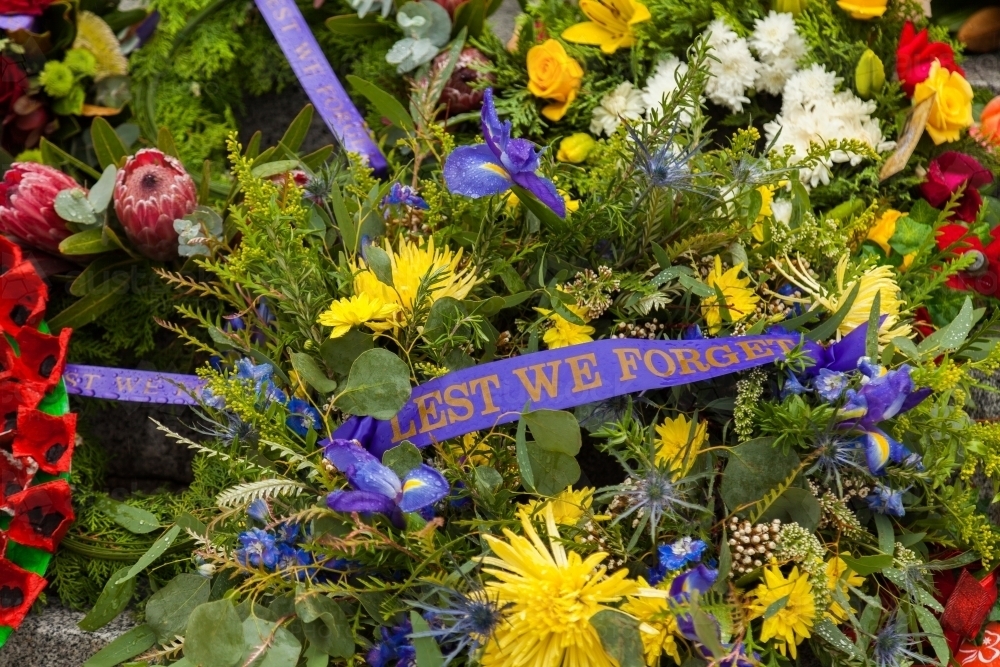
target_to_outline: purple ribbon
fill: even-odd
[[[319,114],[346,151],[356,153],[367,159],[369,166],[379,175],[386,174],[388,167],[386,160],[372,139],[362,118],[333,71],[294,0],[254,0],[297,77]]]
[[[184,405],[196,405],[200,390],[207,384],[204,380],[196,376],[170,373],[68,364],[65,368],[63,376],[67,392],[71,394],[103,399],[136,402]]]
[[[19,14],[10,14],[0,16],[0,29],[13,32],[19,30],[33,31],[37,17],[33,15]]]

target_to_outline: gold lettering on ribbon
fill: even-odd
[[[438,418],[438,411],[436,403],[442,403],[441,391],[433,391],[414,398],[414,402],[417,406],[418,414],[421,426],[420,433],[424,433],[448,425],[447,414],[441,414],[437,422],[431,422],[432,419]]]
[[[613,351],[618,358],[621,371],[620,381],[632,380],[636,378],[635,372],[638,367],[638,360],[642,357],[638,348],[614,348]]]
[[[445,404],[452,408],[464,409],[464,414],[459,414],[453,409],[447,411],[448,417],[452,423],[456,423],[470,419],[474,413],[474,407],[472,402],[467,398],[462,397],[469,397],[469,391],[466,383],[460,383],[446,388],[443,393]],[[456,396],[459,392],[461,396]]]
[[[118,376],[115,379],[119,393],[130,393],[134,391],[135,378]]]
[[[148,378],[145,384],[143,393],[147,395],[158,393],[162,388],[159,384],[153,385],[157,382],[157,378]]]
[[[773,350],[766,348],[762,342],[758,341],[738,341],[736,344],[744,351],[747,357],[747,360],[753,360],[770,356],[773,356]]]
[[[399,422],[399,417],[398,414],[390,420],[392,432],[392,442],[399,442],[407,438],[412,437],[417,434],[415,421],[411,421],[410,424],[405,433],[400,433]]]
[[[541,400],[541,394],[544,389],[550,399],[555,397],[558,393],[558,373],[561,360],[541,364],[537,364],[512,371],[519,379],[533,401],[537,402]],[[526,375],[529,370],[534,372],[534,381],[530,381]],[[544,369],[547,365],[551,372],[551,377],[545,374]]]
[[[493,403],[490,388],[491,384],[498,389],[500,385],[499,378],[496,374],[484,377],[474,380],[469,383],[472,394],[476,394],[477,388],[481,393],[484,405],[484,410],[479,414],[484,415],[493,414],[501,410]]]
[[[739,362],[739,355],[732,351],[730,345],[723,345],[721,346],[714,346],[706,350],[705,357],[710,366],[718,368],[725,368]],[[720,360],[716,355],[720,352],[725,353],[724,359]]]
[[[93,374],[88,373],[83,376],[87,381],[87,382],[84,388],[86,390],[91,390],[94,381],[99,378],[99,375]]]
[[[685,375],[697,372],[691,368],[692,365],[696,367],[698,372],[708,372],[710,367],[702,362],[700,353],[697,349],[687,348],[671,349],[676,358],[681,370],[681,374]]]
[[[676,371],[676,366],[672,357],[662,350],[656,349],[650,349],[644,354],[643,359],[645,365],[648,371],[655,376],[664,378],[673,375]],[[662,359],[666,365],[665,369],[661,371],[656,366],[654,361],[658,358]]]
[[[565,360],[569,366],[573,379],[573,385],[572,392],[576,393],[587,390],[597,388],[602,386],[602,381],[600,373],[594,368],[597,364],[596,355],[593,353],[583,355],[570,357]]]

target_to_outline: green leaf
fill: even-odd
[[[933,226],[919,222],[908,215],[898,218],[895,230],[888,244],[897,252],[904,255],[917,251],[925,245],[933,234]]]
[[[719,564],[717,578],[711,589],[713,591],[720,594],[725,594],[728,590],[729,575],[732,568],[732,554],[730,546],[728,542],[727,529],[723,525],[722,535],[722,539],[719,552]]]
[[[918,349],[921,354],[933,352],[938,354],[956,349],[964,343],[975,323],[982,317],[983,310],[974,310],[970,297],[966,297],[960,311],[949,324],[930,334],[919,344]]]
[[[166,126],[161,126],[158,130],[156,143],[159,150],[166,154],[179,159],[180,156],[171,132]]]
[[[383,465],[389,468],[401,478],[422,463],[422,457],[418,448],[406,441],[388,450],[383,454],[382,461]]]
[[[316,360],[310,355],[306,353],[292,353],[290,356],[293,368],[299,374],[302,379],[314,389],[322,394],[329,394],[334,392],[337,387],[337,382],[328,378],[322,370]]]
[[[866,354],[871,359],[878,359],[878,344],[881,313],[881,293],[876,291],[873,301],[872,307],[869,315],[868,326],[866,333]]]
[[[908,338],[898,336],[893,338],[891,342],[899,350],[912,360],[919,360],[921,355],[916,345]]]
[[[937,618],[927,609],[919,605],[913,605],[912,607],[916,615],[922,630],[926,633],[928,641],[930,642],[941,665],[948,665],[950,658],[950,650],[947,642],[944,636],[942,628]]]
[[[327,19],[324,24],[331,32],[356,38],[361,37],[375,38],[391,34],[391,29],[386,25],[378,22],[373,14],[360,19],[356,14],[347,14],[349,15],[334,16]]]
[[[146,534],[162,527],[156,516],[147,511],[106,497],[102,497],[95,504],[95,508],[112,518],[117,523],[134,534]]]
[[[824,617],[815,622],[813,627],[816,634],[824,640],[831,646],[839,651],[862,661],[866,658],[864,655],[829,619]]]
[[[330,371],[339,378],[346,378],[350,372],[352,366],[359,356],[366,351],[371,350],[374,346],[373,337],[357,329],[353,329],[341,337],[324,341],[320,347],[320,355]]]
[[[896,540],[891,520],[885,515],[876,513],[873,516],[876,526],[878,535],[879,549],[885,554],[891,555],[894,553]]]
[[[443,667],[444,659],[436,640],[432,637],[413,637],[412,641],[416,654],[416,667]],[[414,634],[426,633],[431,631],[427,622],[417,611],[410,611],[410,617],[412,628]]]
[[[884,568],[893,566],[893,556],[890,554],[884,554],[867,556],[856,558],[842,553],[841,557],[852,571],[863,577],[879,572]]]
[[[358,237],[354,221],[348,211],[339,187],[335,185],[331,190],[330,195],[331,207],[333,211],[336,224],[343,240],[344,246],[348,253],[354,253],[357,249]]]
[[[295,599],[295,610],[303,624],[306,637],[310,643],[319,647],[325,654],[337,657],[347,658],[353,655],[355,644],[349,623],[341,607],[328,597],[316,591],[310,591],[303,595],[298,595]]]
[[[302,164],[311,170],[316,171],[320,169],[334,151],[335,149],[333,145],[328,144],[306,155],[302,156],[300,160]]]
[[[189,617],[196,607],[209,601],[211,582],[208,578],[194,574],[182,573],[171,580],[162,588],[152,595],[145,605],[146,622],[156,635],[158,644],[166,644],[173,640],[175,636],[184,634]]]
[[[544,450],[561,453],[571,456],[575,456],[579,453],[582,442],[580,427],[576,418],[571,412],[543,409],[522,414],[522,418],[526,423],[536,444]]]
[[[799,458],[792,452],[784,453],[781,449],[773,446],[774,438],[768,437],[751,440],[735,447],[731,451],[722,479],[719,493],[731,512],[742,506],[747,506],[763,498],[766,493],[786,480],[799,464]]]
[[[579,480],[581,472],[580,466],[574,457],[563,453],[546,450],[533,441],[527,441],[524,446],[533,476],[533,488],[538,493],[550,496],[556,495]]]
[[[296,667],[302,646],[298,639],[287,629],[283,627],[277,627],[276,623],[261,619],[251,615],[244,620],[242,625],[244,648],[243,656],[238,664],[248,667]],[[251,660],[251,656],[255,655],[266,643],[267,646],[261,657]]]
[[[832,337],[848,314],[859,293],[861,282],[862,281],[858,280],[845,301],[835,314],[811,331],[806,333],[806,336],[813,341],[821,341],[826,340]]]
[[[98,223],[98,218],[94,207],[88,197],[87,193],[81,188],[69,188],[59,192],[53,202],[53,206],[58,216],[64,220],[82,225],[94,225]]]
[[[526,429],[527,423],[522,419],[520,419],[517,427],[515,441],[515,452],[520,474],[522,484],[527,491],[535,491],[535,484],[531,458],[530,459],[526,439]]]
[[[391,260],[387,252],[374,244],[369,246],[365,250],[365,259],[367,265],[375,275],[380,282],[390,287],[394,287]]]
[[[347,79],[355,91],[366,98],[373,105],[377,112],[387,119],[394,125],[407,132],[412,133],[415,129],[413,120],[409,113],[397,99],[377,86],[355,75],[347,75]]]
[[[406,363],[387,350],[380,348],[375,348],[362,353],[352,365],[346,388],[336,397],[335,404],[346,413],[364,416],[371,416],[383,420],[391,419],[405,404],[410,395],[409,369]]]
[[[468,316],[468,310],[463,303],[451,297],[445,296],[436,300],[431,306],[423,331],[424,338],[432,343],[443,337],[448,336],[456,323]],[[471,332],[469,325],[462,324],[455,333],[460,336],[468,336]]]
[[[231,601],[226,599],[216,601],[204,603],[196,607],[191,613],[187,624],[184,645],[184,656],[200,667],[237,667],[243,654],[244,634],[241,620]]]
[[[455,11],[455,20],[452,29],[452,34],[457,35],[462,29],[467,30],[469,37],[479,38],[481,36],[486,16],[486,4],[484,0],[469,0],[459,4]]]
[[[130,279],[128,275],[118,275],[96,286],[83,297],[69,306],[48,321],[51,331],[56,332],[66,327],[77,329],[92,322],[115,305],[123,296],[129,285]]]
[[[107,121],[100,117],[94,117],[91,126],[91,134],[95,155],[102,170],[111,165],[117,165],[129,154],[118,135]]]
[[[765,610],[763,617],[762,617],[765,621],[770,618],[783,609],[787,604],[790,596],[786,595],[771,603]]]
[[[151,628],[145,624],[136,627],[117,638],[99,651],[85,662],[83,667],[113,667],[150,649],[156,642],[156,638]]]
[[[503,476],[496,470],[489,466],[476,466],[473,471],[474,484],[477,491],[483,496],[487,498],[487,502],[492,502],[492,497],[501,487],[504,481]]]
[[[262,179],[268,179],[274,176],[280,175],[299,167],[300,163],[298,159],[291,159],[289,160],[280,160],[265,162],[254,167],[251,172],[254,177]]]
[[[111,201],[116,180],[117,174],[117,168],[113,165],[108,165],[104,170],[100,178],[91,188],[87,196],[93,210],[97,212],[102,212],[106,210]]]
[[[544,226],[551,230],[557,230],[563,228],[563,221],[554,211],[544,204],[533,194],[527,190],[517,185],[512,185],[511,189],[520,201],[531,213],[535,215]]]
[[[86,255],[97,254],[115,250],[115,246],[107,241],[103,233],[103,229],[98,227],[76,233],[62,240],[59,245],[60,252],[65,255]],[[86,200],[82,200],[88,206]]]
[[[727,654],[721,643],[718,626],[711,616],[698,607],[696,599],[693,598],[691,614],[695,632],[699,640],[710,653],[713,657],[720,658]]]
[[[611,609],[605,609],[598,612],[591,617],[590,622],[597,632],[605,652],[615,659],[621,667],[645,667],[643,644],[640,633],[638,620],[622,612]]]
[[[121,582],[126,579],[134,577],[164,554],[176,538],[180,531],[180,526],[174,525],[156,540],[152,546],[147,551],[128,571],[123,577],[118,578],[117,582]]]
[[[785,523],[794,522],[811,531],[815,530],[819,523],[822,511],[817,499],[807,490],[797,487],[789,487],[759,516],[758,521],[771,521],[776,518],[780,519]]]
[[[98,284],[98,279],[106,277],[104,274],[115,268],[119,268],[132,263],[130,259],[112,255],[94,258],[72,282],[69,290],[71,295],[78,297],[84,296]]]
[[[101,173],[64,151],[44,137],[42,137],[39,145],[44,163],[49,166],[57,168],[67,164],[78,169],[93,178],[98,180],[101,176]]]
[[[685,288],[700,298],[717,297],[716,291],[705,283],[692,276],[685,274],[678,275],[678,282]],[[724,307],[726,303],[726,299],[717,302]]]
[[[104,626],[120,614],[129,603],[135,590],[135,579],[129,579],[119,583],[116,578],[125,572],[128,568],[121,568],[107,581],[97,601],[89,612],[77,625],[80,629],[91,633]]]
[[[280,140],[280,145],[284,147],[293,154],[298,152],[308,133],[314,114],[314,108],[312,104],[306,104],[291,122]]]

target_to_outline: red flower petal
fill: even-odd
[[[29,467],[25,461],[20,461],[5,452],[0,452],[0,503],[6,503],[8,498],[22,491],[29,486],[34,476],[34,466]],[[6,541],[6,535],[0,530],[0,535]]]
[[[47,288],[30,263],[22,262],[0,276],[0,329],[14,335],[25,326],[35,326],[41,319],[45,311],[47,296]]]
[[[46,414],[40,411],[21,408],[18,412],[17,423],[17,431],[14,438],[12,450],[15,457],[32,457],[43,471],[52,474],[69,471],[76,431],[76,415],[72,413],[57,417]]]
[[[15,373],[22,382],[33,382],[42,385],[46,391],[55,386],[62,376],[70,337],[72,330],[67,328],[61,330],[58,336],[45,334],[33,329],[23,328],[16,338],[19,348],[19,354]]]
[[[10,626],[16,629],[21,623],[40,593],[45,587],[47,582],[43,577],[22,568],[3,557],[0,561],[0,625]]]
[[[20,248],[18,246],[2,236],[0,236],[0,276],[21,263],[22,259]]]
[[[31,487],[8,498],[8,505],[15,512],[9,527],[9,539],[23,545],[39,548],[53,553],[58,543],[65,535],[75,517],[70,502],[70,487],[65,480],[59,479]]]

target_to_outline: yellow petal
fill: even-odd
[[[595,22],[583,22],[572,26],[565,30],[561,35],[563,39],[575,43],[589,45],[602,45],[613,38],[610,32]]]
[[[335,327],[334,327],[330,335],[330,338],[338,338],[343,336],[347,334],[351,329],[350,325],[340,325]]]
[[[634,25],[640,22],[646,21],[651,19],[651,14],[648,8],[644,4],[637,2],[632,2],[633,12],[633,16],[629,21],[629,25]]]

